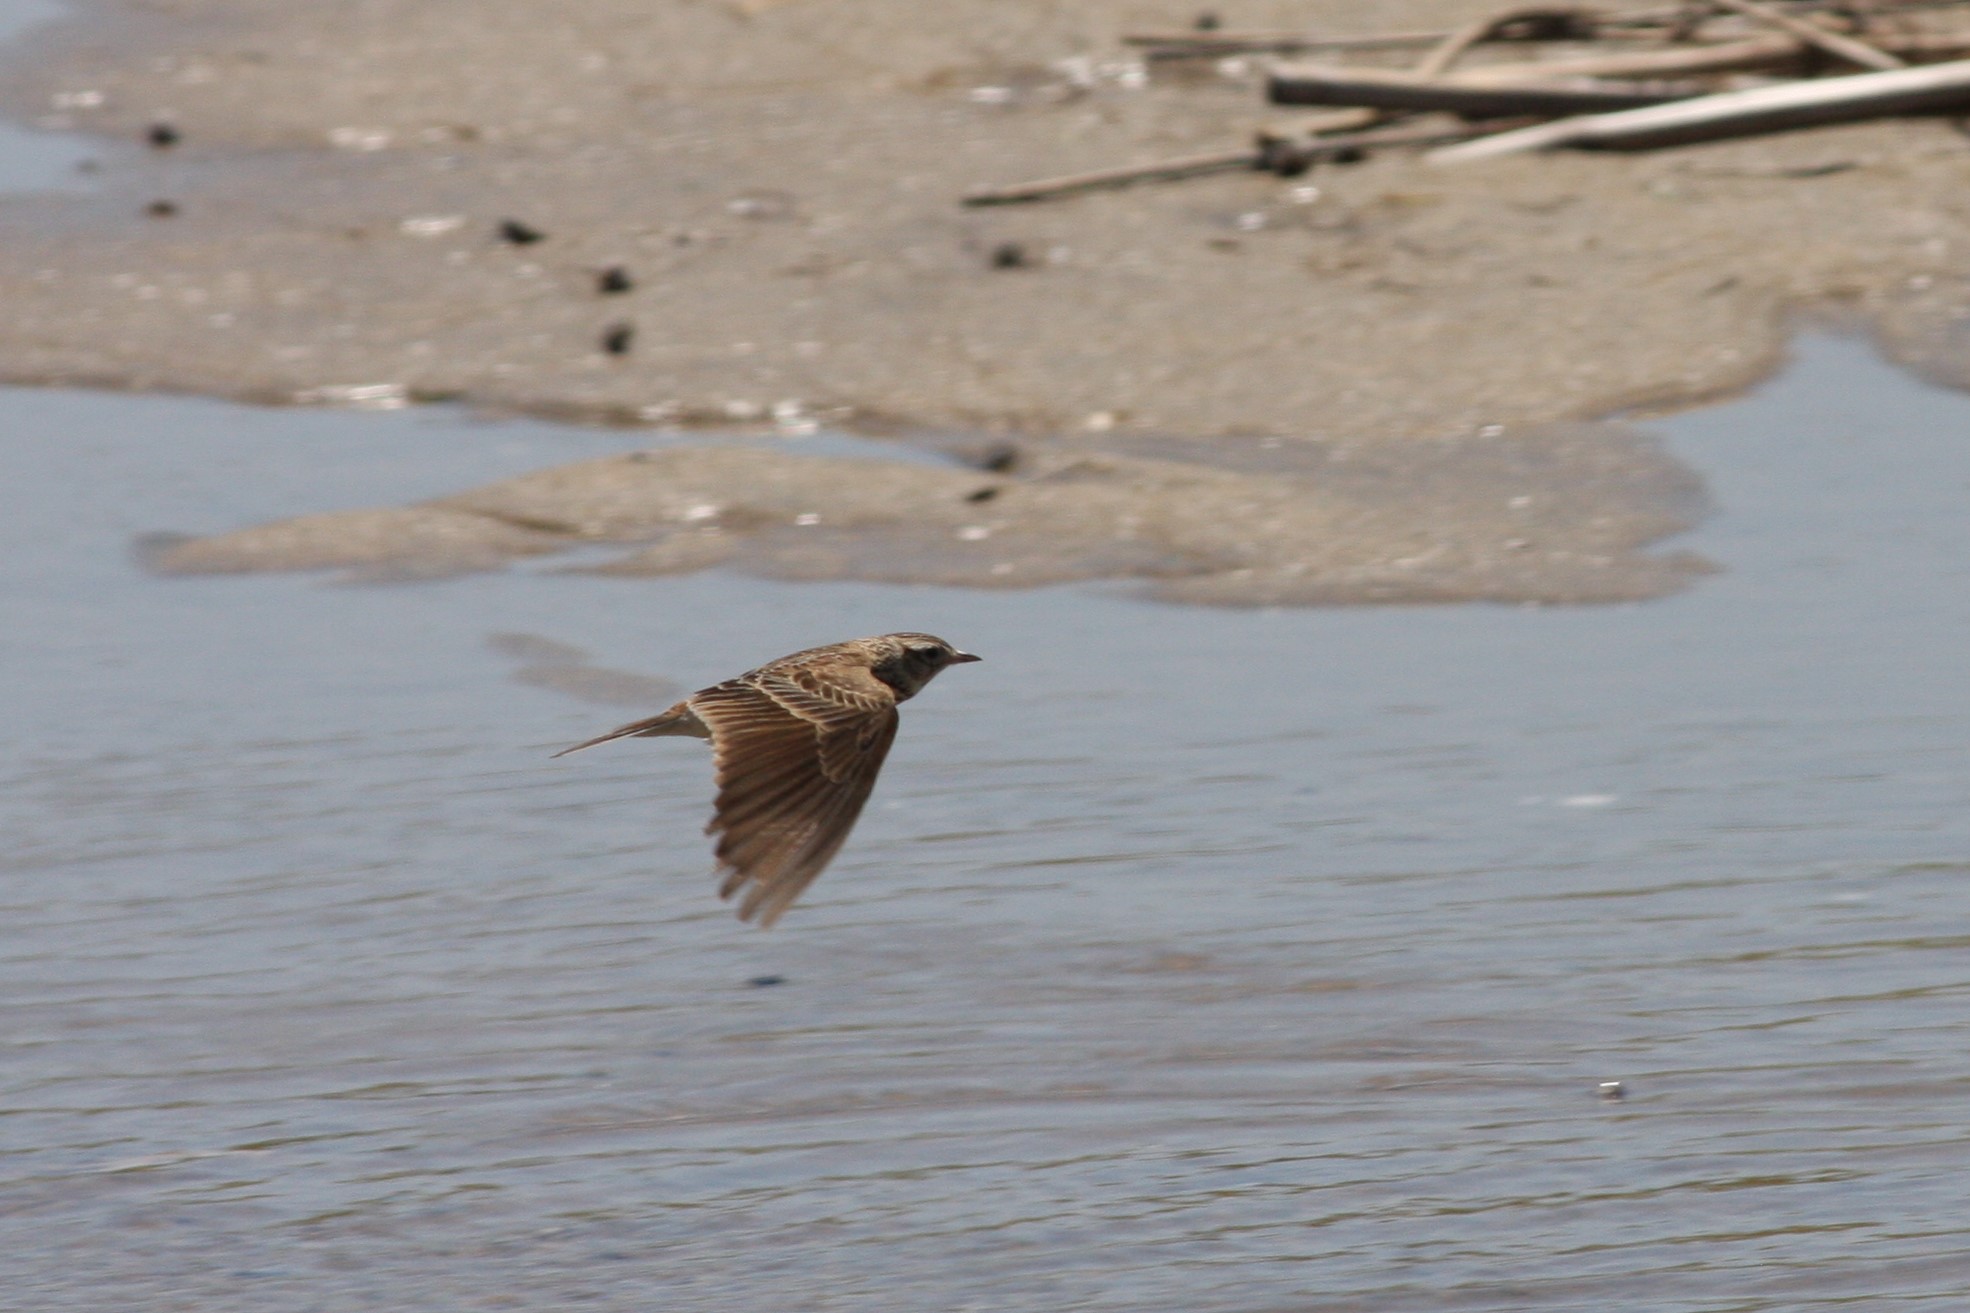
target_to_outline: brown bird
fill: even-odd
[[[862,810],[898,728],[897,704],[911,698],[948,665],[981,660],[929,634],[904,632],[853,640],[797,652],[698,692],[660,713],[554,754],[560,756],[620,738],[687,735],[711,740],[718,794],[707,833],[719,836],[716,847],[723,899],[744,888],[738,916],[769,928],[836,855]]]

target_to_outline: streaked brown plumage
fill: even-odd
[[[560,756],[620,738],[687,735],[711,740],[718,790],[713,817],[705,832],[719,836],[715,851],[722,873],[721,898],[743,890],[738,916],[770,927],[827,865],[842,845],[866,802],[899,725],[898,704],[911,698],[947,665],[980,660],[931,635],[905,632],[854,640],[797,652],[694,694],[665,711],[554,754]]]

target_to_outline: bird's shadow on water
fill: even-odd
[[[586,703],[608,706],[657,706],[676,699],[684,691],[682,685],[660,677],[595,666],[585,649],[536,635],[500,632],[487,635],[486,643],[490,650],[519,662],[509,677],[520,684],[551,690]]]

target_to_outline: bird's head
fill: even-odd
[[[981,658],[957,649],[943,639],[923,633],[905,632],[884,635],[864,641],[870,651],[870,672],[896,690],[899,702],[913,696],[939,672],[950,665],[977,661]]]

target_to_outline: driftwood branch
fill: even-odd
[[[1435,83],[1469,48],[1507,33],[1524,33],[1534,37],[1580,36],[1591,32],[1592,12],[1578,7],[1517,6],[1493,13],[1453,31],[1431,47],[1407,74],[1397,75],[1394,94],[1379,98],[1371,95],[1286,99],[1272,94],[1273,103],[1315,103],[1353,106],[1361,118],[1344,126],[1365,129],[1383,121],[1388,110],[1446,110],[1472,118],[1601,110],[1657,103],[1666,97],[1583,101],[1576,99],[1557,107],[1550,103],[1525,107],[1526,97],[1471,96],[1462,104],[1423,103],[1402,93],[1417,85]]]
[[[1126,45],[1149,48],[1150,58],[1209,58],[1252,53],[1308,53],[1320,51],[1377,51],[1435,45],[1448,34],[1435,31],[1396,32],[1368,35],[1323,37],[1284,32],[1227,33],[1206,31],[1127,33],[1121,38]]]
[[[1710,0],[1713,4],[1767,26],[1774,27],[1839,58],[1862,67],[1884,70],[1904,67],[1902,60],[1858,39],[1838,34],[1805,19],[1774,9],[1758,0]]]
[[[1318,162],[1391,146],[1437,146],[1430,159],[1453,163],[1564,145],[1633,149],[1904,113],[1970,110],[1970,33],[1871,29],[1866,19],[1882,13],[1967,4],[1970,0],[1865,0],[1865,11],[1838,0],[1678,0],[1649,9],[1608,14],[1565,3],[1514,5],[1453,30],[1330,37],[1207,31],[1127,36],[1130,44],[1151,46],[1151,58],[1214,55],[1244,51],[1348,51],[1422,48],[1420,57],[1408,71],[1334,64],[1280,65],[1270,72],[1268,94],[1275,104],[1347,106],[1282,132],[1261,132],[1251,146],[976,190],[963,199],[968,206],[1007,204],[1143,182],[1242,170],[1292,175]],[[1614,37],[1655,43],[1567,57],[1453,68],[1475,45],[1496,42],[1599,41]],[[1706,95],[1718,76],[1742,72],[1816,74],[1828,55],[1875,72]],[[1385,121],[1414,112],[1458,116],[1472,122]]]
[[[1413,72],[1324,64],[1282,64],[1268,78],[1268,96],[1274,103],[1372,106],[1385,109],[1435,110],[1478,116],[1489,114],[1562,114],[1611,111],[1691,98],[1703,89],[1672,83],[1621,88],[1574,85],[1578,79],[1597,78],[1661,80],[1782,66],[1808,53],[1803,40],[1775,33],[1712,46],[1637,52],[1560,60],[1515,62],[1463,69],[1431,82]],[[1883,50],[1916,59],[1970,57],[1970,33],[1929,33],[1882,40]],[[1523,88],[1525,95],[1499,95],[1503,88]]]
[[[1459,163],[1563,146],[1639,149],[1884,116],[1970,108],[1970,59],[1936,65],[1799,82],[1706,96],[1667,105],[1562,120],[1438,149],[1426,157],[1433,163]]]
[[[1774,34],[1715,44],[1562,59],[1501,63],[1461,69],[1443,78],[1441,84],[1478,87],[1564,83],[1577,78],[1636,79],[1673,79],[1723,73],[1773,69],[1798,61],[1807,53],[1804,43],[1790,35]],[[1291,63],[1276,66],[1269,79],[1269,95],[1278,103],[1320,103],[1301,90],[1302,79],[1328,84],[1338,72],[1383,80],[1415,74],[1327,64]],[[1919,33],[1881,38],[1879,47],[1908,61],[1925,62],[1970,57],[1970,33]]]
[[[1334,66],[1299,65],[1269,78],[1268,97],[1273,103],[1365,106],[1379,109],[1446,112],[1468,117],[1549,116],[1610,111],[1654,105],[1703,94],[1704,86],[1689,83],[1619,86],[1580,83],[1460,79],[1435,79],[1409,72]]]
[[[1494,64],[1459,70],[1451,80],[1476,84],[1543,81],[1576,77],[1633,78],[1666,78],[1773,69],[1797,62],[1807,54],[1806,44],[1790,35],[1776,34],[1745,37],[1722,43],[1553,60]],[[1970,34],[1943,32],[1884,35],[1875,45],[1909,62],[1930,62],[1960,58],[1970,53]],[[1288,74],[1295,65],[1281,65],[1279,75]]]
[[[1366,128],[1379,121],[1387,110],[1443,111],[1471,118],[1538,116],[1608,110],[1660,103],[1697,90],[1660,94],[1632,93],[1594,88],[1497,90],[1445,88],[1440,81],[1457,59],[1477,44],[1517,33],[1548,40],[1592,34],[1593,12],[1579,7],[1517,6],[1488,15],[1444,36],[1408,72],[1322,68],[1316,73],[1306,69],[1284,92],[1275,78],[1269,85],[1269,98],[1277,104],[1327,104],[1359,107],[1363,121],[1346,126]]]

